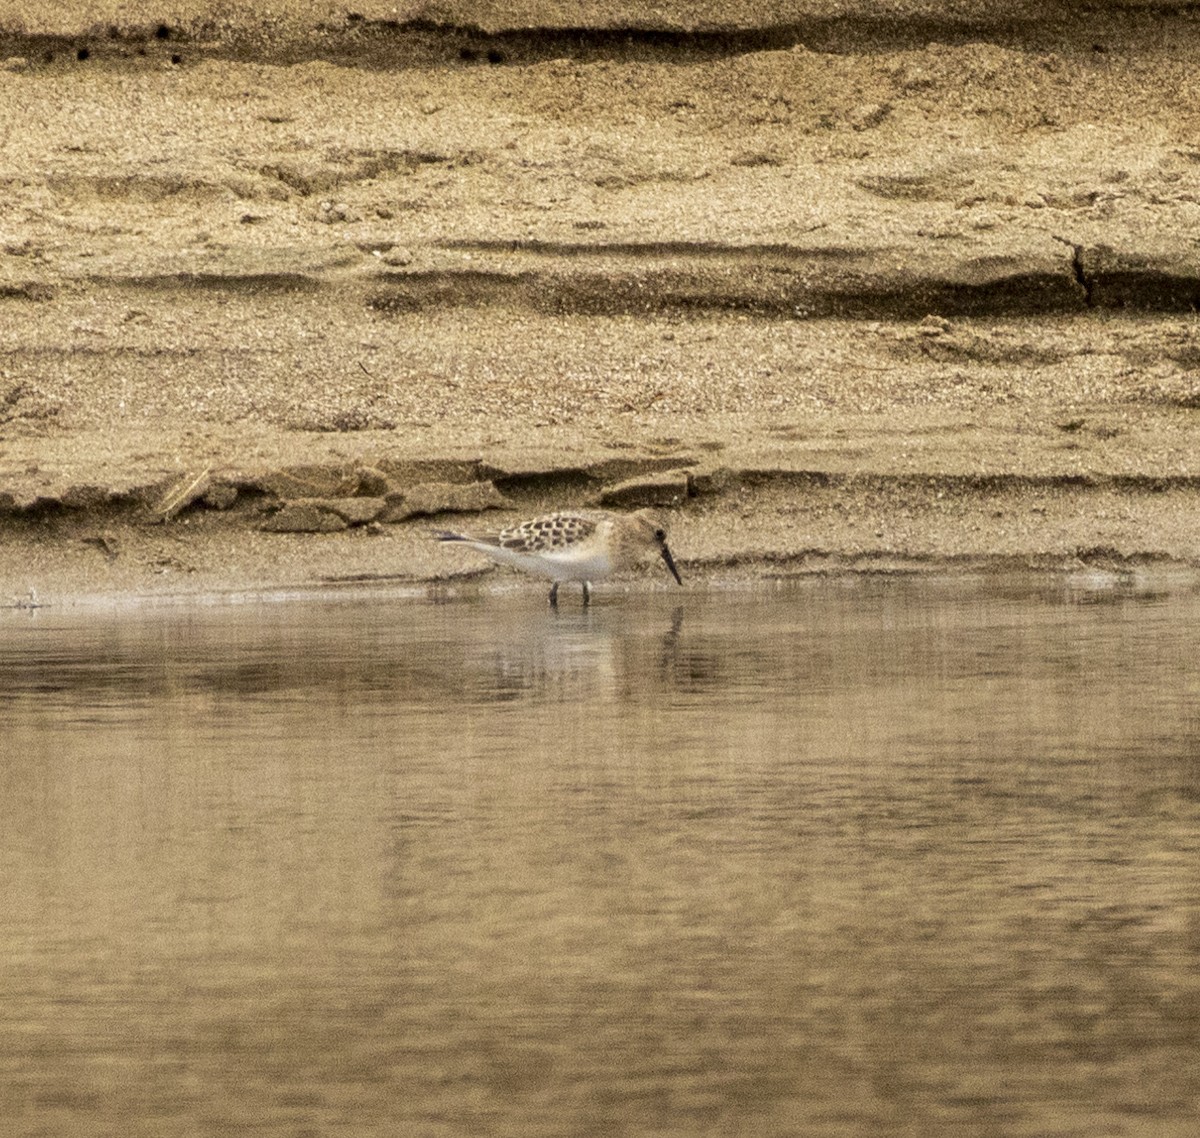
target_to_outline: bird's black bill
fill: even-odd
[[[679,585],[682,585],[682,580],[673,559],[668,547],[664,543],[661,548],[661,555],[671,573]]]

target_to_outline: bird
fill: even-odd
[[[472,533],[442,530],[433,534],[438,541],[462,543],[496,561],[552,580],[548,603],[556,608],[559,585],[565,581],[581,581],[585,606],[590,603],[592,581],[603,579],[657,552],[679,585],[683,583],[666,541],[666,528],[658,517],[646,509],[627,514],[598,510],[551,512],[496,531]]]

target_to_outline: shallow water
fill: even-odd
[[[857,581],[804,584],[765,593],[602,595],[589,612],[526,595],[437,605],[367,593],[324,601],[0,614],[0,872],[0,1119],[17,1135],[761,1136],[1195,1135],[1200,1117],[1200,596],[1032,583]]]

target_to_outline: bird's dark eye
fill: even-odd
[[[655,539],[660,542],[664,541],[666,536],[665,531],[661,528],[655,530]]]

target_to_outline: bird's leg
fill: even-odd
[[[586,580],[582,582],[583,594],[583,603],[585,607],[590,604],[591,596],[591,582]]]
[[[549,597],[549,603],[551,607],[557,609],[557,595],[559,586],[559,582],[555,581],[550,588]]]

